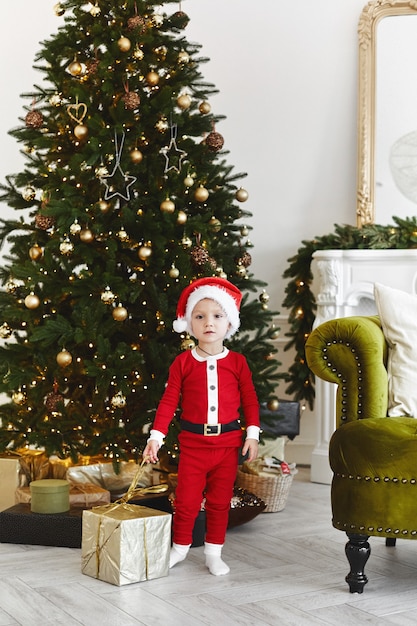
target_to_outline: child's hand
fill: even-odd
[[[258,441],[255,439],[251,439],[249,438],[245,440],[242,450],[242,456],[248,455],[247,461],[253,461],[257,458],[258,454]]]
[[[148,463],[155,463],[158,461],[158,457],[159,443],[155,440],[150,440],[147,444],[143,452],[143,459]]]

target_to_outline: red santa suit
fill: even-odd
[[[174,517],[174,544],[191,545],[193,528],[204,496],[207,528],[206,542],[216,544],[224,543],[233,488],[236,476],[239,449],[242,444],[242,429],[239,422],[239,408],[243,408],[247,437],[259,438],[259,405],[248,364],[244,356],[225,348],[220,354],[204,358],[199,356],[195,349],[181,353],[171,365],[166,389],[157,410],[152,432],[159,431],[164,437],[179,405],[181,409],[181,420],[183,428],[179,436],[180,455],[176,496],[176,513]],[[206,434],[189,431],[193,429],[205,429]],[[232,430],[220,433],[226,423]]]

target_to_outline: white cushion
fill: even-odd
[[[417,296],[375,282],[374,289],[375,300],[382,327],[388,346],[388,415],[392,417],[406,415],[417,417]]]

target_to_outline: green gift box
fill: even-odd
[[[30,482],[31,504],[31,511],[35,513],[52,514],[65,512],[70,509],[69,490],[69,482],[65,480],[55,479],[42,479]]]

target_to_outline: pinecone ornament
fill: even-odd
[[[252,258],[250,254],[246,251],[245,250],[236,260],[237,265],[238,265],[242,266],[246,268],[250,266],[252,262]]]
[[[202,266],[209,262],[210,257],[208,252],[203,246],[199,245],[195,245],[191,250],[190,255],[192,260],[194,264],[198,266]]]
[[[48,230],[54,226],[55,224],[55,220],[54,218],[50,216],[46,216],[39,213],[35,215],[35,223],[36,227],[42,230]]]
[[[57,412],[59,406],[60,404],[61,406],[64,401],[64,397],[56,391],[55,390],[49,393],[46,395],[44,403],[46,408],[49,412]]]
[[[135,30],[141,33],[144,31],[146,22],[145,23],[145,19],[141,16],[137,15],[130,17],[127,22],[127,26],[129,31],[135,31]]]
[[[219,133],[215,131],[211,131],[205,140],[205,143],[210,151],[213,152],[217,152],[221,150],[224,144],[224,140],[223,136]]]
[[[39,111],[33,110],[28,112],[25,118],[25,123],[28,128],[32,128],[37,129],[41,128],[43,125],[43,116]]]
[[[130,110],[134,110],[138,108],[140,103],[140,95],[135,92],[128,91],[124,94],[123,98],[125,109]]]

